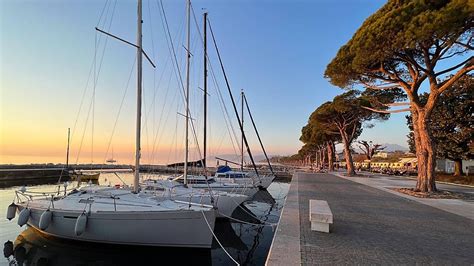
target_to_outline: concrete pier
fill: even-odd
[[[267,265],[301,265],[300,244],[300,219],[299,208],[298,183],[298,177],[295,178],[296,174],[293,177],[285,203],[275,234],[266,262]]]
[[[267,261],[267,265],[364,264],[451,264],[470,265],[474,260],[472,249],[474,245],[474,220],[468,215],[458,215],[454,212],[472,212],[474,203],[466,201],[458,204],[452,212],[428,205],[421,201],[387,191],[385,187],[369,186],[369,180],[364,184],[329,174],[297,173],[293,177],[290,189]],[[327,200],[334,216],[334,223],[329,234],[311,231],[309,217],[309,199]],[[436,199],[430,199],[432,206]]]

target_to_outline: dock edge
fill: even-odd
[[[289,191],[286,199],[284,205],[269,252],[265,265],[282,265],[286,266],[293,265],[301,265],[300,230],[299,200],[298,193],[298,177],[299,173],[295,173],[292,178]]]

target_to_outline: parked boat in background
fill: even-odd
[[[181,183],[170,180],[153,180],[149,179],[144,181],[141,185],[143,193],[149,193],[156,197],[171,199],[209,205],[213,205],[217,207],[217,218],[227,218],[231,217],[236,208],[245,201],[251,198],[251,196],[234,193],[230,191],[220,191],[209,186],[207,189],[195,188],[189,185],[185,186]]]
[[[219,191],[223,191],[236,194],[242,194],[251,197],[260,189],[258,187],[251,184],[241,184],[229,182],[219,182],[214,179],[214,177],[207,177],[203,175],[187,175],[187,185],[193,188],[200,189],[209,189]],[[180,176],[172,178],[171,180],[184,184],[184,176],[180,174]]]
[[[269,175],[257,176],[255,173],[251,172],[238,171],[234,171],[228,166],[219,166],[215,174],[214,179],[219,182],[228,182],[242,184],[251,184],[258,187],[262,189],[266,189],[271,184],[275,177],[274,175]]]
[[[84,182],[88,183],[86,182],[98,183],[99,177],[100,177],[100,173],[90,173],[78,172],[72,171],[74,172],[70,173],[71,179],[72,181],[76,181],[79,183]]]

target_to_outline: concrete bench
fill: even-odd
[[[333,215],[328,205],[327,201],[319,200],[310,200],[309,205],[309,219],[311,223],[311,230],[314,231],[324,232],[329,233],[329,227],[333,222]]]

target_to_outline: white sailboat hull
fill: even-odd
[[[235,194],[240,194],[248,196],[249,198],[254,196],[257,191],[259,190],[258,186],[254,185],[253,182],[245,183],[237,183],[232,180],[234,179],[225,179],[226,182],[216,182],[215,177],[209,177],[193,175],[188,175],[187,178],[189,187],[206,190],[210,188],[211,190],[218,191],[222,191]],[[184,183],[184,175],[169,179],[180,183]]]
[[[234,184],[216,183],[218,182],[209,184],[212,190],[222,191],[230,193],[240,194],[245,195],[249,197],[252,197],[258,190],[258,188],[253,186],[235,186]],[[204,189],[208,189],[208,185],[206,184],[188,184],[188,186],[190,186],[194,188]]]
[[[264,189],[268,188],[274,179],[276,177],[272,176],[263,176],[259,178],[256,177],[254,178],[247,177],[243,178],[235,178],[217,177],[213,178],[218,182],[230,182],[240,184],[252,184],[258,187],[260,187]]]
[[[157,188],[162,188],[169,187],[172,183],[165,180],[153,180],[145,182],[143,193],[150,193],[163,198],[171,198],[175,200],[186,202],[192,202],[192,203],[208,205],[217,207],[217,218],[224,218],[231,217],[235,209],[242,203],[250,198],[248,195],[241,194],[229,193],[222,191],[216,191],[209,192],[207,185],[205,189],[187,188],[180,186],[176,186],[171,189],[171,192],[164,192],[161,194]],[[214,204],[211,199],[211,193],[214,200]]]
[[[41,215],[46,209],[30,208],[30,213],[28,224],[43,233],[49,235],[65,239],[112,244],[156,246],[178,247],[211,248],[213,238],[210,230],[214,230],[215,214],[215,210],[208,210],[198,211],[192,210],[186,211],[180,210],[162,211],[158,212],[150,211],[104,211],[92,212],[88,215],[86,229],[79,237],[75,233],[75,228],[77,217],[83,212],[71,211],[63,211],[51,210],[53,213],[51,222],[46,229],[41,230],[39,225]],[[19,211],[25,208],[19,204]],[[207,223],[203,216],[207,217]]]
[[[227,196],[219,195],[214,198],[215,204],[217,207],[217,218],[222,218],[231,217],[235,209],[249,197],[245,195],[233,196]],[[177,196],[172,198],[176,200],[189,201],[195,203],[208,205],[212,205],[210,196],[195,196],[190,198],[188,197],[181,197]]]
[[[243,195],[242,197],[235,197],[219,196],[216,201],[217,209],[218,212],[217,217],[220,218],[224,218],[231,217],[234,210],[240,206],[248,197]],[[211,204],[211,202],[207,203],[204,204]]]

